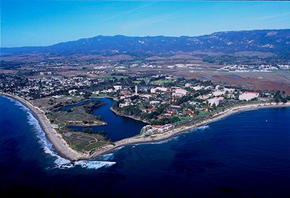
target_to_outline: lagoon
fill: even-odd
[[[105,133],[108,138],[112,141],[117,141],[126,138],[134,136],[139,134],[145,123],[133,119],[118,115],[111,111],[110,107],[114,104],[114,100],[109,98],[97,98],[96,100],[102,101],[104,104],[93,111],[96,116],[101,116],[103,120],[107,123],[107,125],[90,127],[91,128],[97,131],[101,131]],[[80,127],[74,126],[70,128],[81,129],[85,128],[84,127]]]
[[[46,139],[36,120],[32,116],[28,109],[14,100],[0,96],[0,192],[21,195],[28,194],[43,196],[57,196],[98,197],[102,196],[137,197],[153,196],[161,197],[290,197],[289,187],[290,183],[290,151],[289,147],[290,141],[290,108],[270,108],[238,113],[196,129],[159,143],[153,143],[126,146],[111,153],[100,157],[91,162],[82,161],[70,168],[61,169],[59,165],[66,160],[59,157]]]

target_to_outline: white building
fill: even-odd
[[[125,101],[127,102],[121,103],[119,105],[120,108],[126,107],[132,105],[134,105],[130,102],[129,102]]]
[[[184,89],[179,88],[175,89],[174,93],[172,93],[172,96],[179,97],[185,96],[187,93],[188,92]]]
[[[157,91],[164,92],[165,92],[169,89],[165,87],[157,87],[155,88],[151,88],[150,92],[152,93],[156,93]]]
[[[71,95],[75,95],[77,91],[76,89],[71,89],[73,90],[69,90],[68,93]]]
[[[239,95],[239,100],[244,100],[248,101],[258,97],[259,95],[259,93],[255,92],[245,92]]]
[[[160,103],[160,101],[150,101],[151,106],[152,105],[155,105]]]
[[[204,88],[204,86],[197,85],[197,86],[192,87],[195,91],[200,90]]]
[[[214,96],[219,96],[224,95],[225,91],[223,90],[217,90],[212,93]]]
[[[120,85],[116,85],[112,87],[116,90],[114,91],[117,91],[122,89],[122,86]]]
[[[153,124],[152,129],[157,131],[158,132],[164,132],[169,130],[173,127],[172,126],[171,124],[166,124],[164,125],[154,125]]]
[[[213,97],[215,98],[208,99],[208,102],[210,106],[214,106],[212,105],[218,106],[220,102],[221,101],[225,98],[223,97]]]
[[[138,95],[138,87],[139,86],[135,85],[135,95]]]

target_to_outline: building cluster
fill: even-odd
[[[232,72],[270,72],[275,71],[281,69],[289,69],[289,65],[271,65],[267,64],[257,65],[242,65],[235,64],[231,65],[227,65],[217,70]]]
[[[154,120],[165,121],[161,123],[168,123],[174,122],[171,120],[180,120],[188,118],[193,118],[200,112],[209,112],[220,106],[226,105],[231,102],[247,101],[256,99],[260,96],[258,92],[251,92],[241,91],[240,89],[227,87],[219,85],[208,84],[203,82],[192,82],[185,80],[181,82],[177,83],[173,86],[157,86],[153,79],[149,85],[134,85],[128,86],[117,84],[111,86],[97,92],[99,94],[106,94],[117,99],[117,110],[122,112],[125,114],[129,114],[137,117],[141,117],[147,121]],[[153,131],[158,129],[152,128]]]
[[[79,77],[65,78],[60,76],[58,77],[45,77],[37,79],[19,78],[0,78],[0,91],[9,93],[23,97],[27,99],[32,99],[56,95],[64,95],[68,94],[73,95],[77,94],[81,95],[84,94],[85,87],[90,87],[97,84],[97,82],[94,82],[91,78]]]

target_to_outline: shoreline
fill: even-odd
[[[96,158],[101,155],[109,153],[118,148],[128,145],[142,144],[162,141],[167,140],[184,132],[192,130],[212,122],[222,119],[231,115],[237,113],[245,111],[253,110],[265,108],[286,107],[290,107],[290,102],[284,103],[269,103],[250,104],[235,106],[218,113],[214,115],[210,118],[198,123],[188,126],[181,126],[170,130],[163,133],[156,134],[146,137],[137,135],[129,138],[123,139],[108,145],[98,148],[91,154],[79,152],[71,148],[69,144],[63,139],[62,135],[58,132],[52,127],[50,122],[43,111],[39,108],[33,105],[28,101],[20,97],[13,95],[5,93],[0,93],[0,97],[2,95],[16,100],[20,102],[29,109],[33,115],[38,121],[47,138],[53,145],[58,154],[63,157],[72,161],[83,160],[88,160]],[[116,113],[111,107],[112,111],[118,115],[124,116],[124,115]]]
[[[150,124],[146,121],[145,121],[133,116],[129,116],[119,112],[114,109],[113,108],[111,105],[110,109],[114,114],[125,117],[130,118],[134,120],[139,121],[145,124]],[[105,98],[112,99],[115,103],[117,100],[117,98],[108,96],[103,96],[105,97],[92,97],[95,98]]]
[[[5,93],[0,93],[0,95],[8,97],[18,101],[23,105],[29,109],[32,114],[37,120],[45,134],[47,138],[52,144],[54,148],[60,156],[70,160],[71,161],[75,161],[83,159],[90,159],[90,158],[89,154],[79,152],[71,148],[68,144],[63,138],[61,134],[54,129],[45,114],[40,108],[36,107],[33,105],[28,101],[20,97],[13,95]]]
[[[126,115],[117,111],[116,110],[112,108],[112,107],[111,105],[110,109],[114,114],[125,117],[133,119],[133,120],[141,122],[148,125],[150,123],[146,121],[145,121],[133,116]]]
[[[266,108],[273,108],[290,107],[290,102],[284,103],[276,103],[273,102],[269,103],[250,104],[235,106],[218,113],[212,117],[201,122],[188,126],[183,126],[176,128],[170,130],[160,134],[156,134],[153,136],[146,137],[136,136],[120,140],[116,142],[114,142],[114,145],[108,145],[101,148],[100,148],[92,154],[92,158],[93,158],[112,152],[112,151],[121,147],[129,145],[142,144],[150,143],[155,142],[165,141],[174,137],[184,132],[192,130],[202,126],[219,120],[234,114],[246,111],[248,111]]]

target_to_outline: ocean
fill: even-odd
[[[28,109],[15,100],[0,96],[0,195],[26,195],[44,197],[63,197],[67,196],[76,197],[290,197],[290,108],[272,108],[255,110],[238,113],[217,121],[179,135],[168,140],[155,143],[125,146],[92,161],[79,161],[73,166],[64,168],[60,165],[69,162],[57,154],[50,143],[46,138],[37,121],[32,115]],[[133,132],[138,129],[131,125]],[[120,127],[120,131],[113,131],[117,133],[124,130]],[[117,135],[113,137],[121,137]]]

